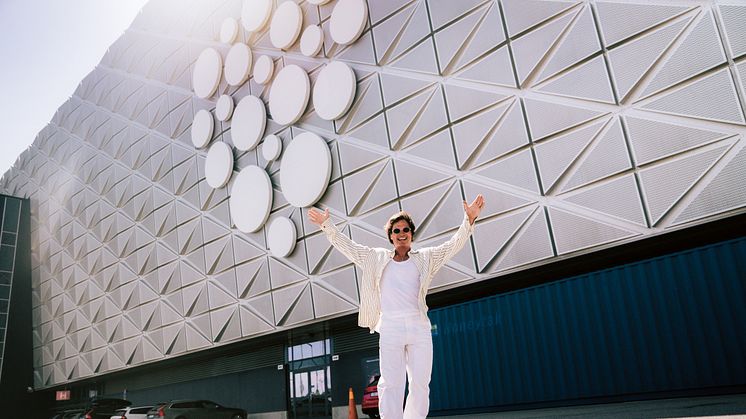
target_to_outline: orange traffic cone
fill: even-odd
[[[352,387],[350,387],[349,390],[349,408],[348,419],[358,419],[357,410]]]

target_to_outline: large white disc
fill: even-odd
[[[343,45],[347,45],[356,41],[362,33],[367,22],[368,14],[367,3],[363,0],[338,0],[333,10],[330,20],[330,31],[332,39],[337,43]]]
[[[240,43],[235,43],[230,49],[226,57],[224,70],[226,81],[230,86],[236,86],[245,82],[248,78],[250,73],[252,61],[252,53],[250,49],[246,44]]]
[[[231,148],[225,143],[221,142],[217,142],[210,147],[208,152],[205,164],[205,168],[206,180],[209,185],[214,188],[222,188],[230,179],[233,169],[233,156]]]
[[[285,50],[290,48],[294,44],[298,37],[302,28],[303,14],[301,8],[292,0],[283,3],[276,9],[270,25],[270,41],[274,47]]]
[[[191,137],[193,145],[197,148],[204,148],[211,140],[214,128],[214,121],[210,112],[206,110],[202,109],[195,114],[192,124],[191,131]]]
[[[323,44],[323,32],[318,25],[309,25],[303,32],[300,42],[300,49],[302,54],[309,57],[317,56]]]
[[[296,65],[289,65],[282,68],[275,78],[272,84],[269,95],[269,104],[270,112],[274,121],[281,125],[287,125],[295,123],[303,114],[307,106],[310,93],[310,81],[308,76],[304,70]]]
[[[255,82],[261,85],[268,83],[271,79],[274,71],[274,62],[270,56],[263,55],[259,57],[254,65],[253,73]]]
[[[244,27],[247,31],[252,32],[258,31],[264,27],[269,20],[272,10],[273,4],[273,0],[244,0],[242,9],[241,20]]]
[[[223,43],[229,44],[233,43],[236,39],[238,34],[239,29],[239,25],[237,21],[231,17],[227,17],[223,22],[221,26],[220,35],[220,41]]]
[[[208,98],[215,92],[219,84],[221,77],[223,64],[221,55],[214,48],[206,48],[199,56],[194,66],[193,73],[193,78],[192,82],[195,93],[199,98]]]
[[[326,120],[334,120],[343,116],[349,109],[354,99],[356,91],[356,80],[354,72],[348,65],[342,62],[336,61],[328,64],[321,70],[313,88],[313,102],[315,110],[318,116]]]
[[[296,227],[292,220],[286,217],[280,217],[273,220],[270,224],[267,233],[267,237],[268,247],[273,256],[280,258],[286,257],[293,253],[296,243]]]
[[[295,137],[285,149],[281,163],[280,174],[281,189],[286,200],[295,207],[308,207],[316,203],[324,194],[329,182],[332,166],[331,154],[327,143],[317,135],[308,131]]]
[[[240,101],[234,112],[231,128],[233,143],[238,150],[245,151],[254,149],[263,136],[266,125],[266,110],[263,102],[257,97],[249,94]]]
[[[229,200],[229,206],[233,222],[240,231],[250,233],[257,231],[264,225],[270,213],[273,201],[273,191],[271,181],[265,170],[253,165],[241,170],[233,184]]]

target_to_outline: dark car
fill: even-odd
[[[365,389],[363,396],[362,403],[362,412],[367,415],[371,418],[380,418],[379,407],[379,400],[378,395],[377,386],[380,376],[376,376],[368,385]]]
[[[147,418],[152,419],[246,419],[247,415],[246,411],[242,409],[224,407],[214,402],[206,400],[174,400],[162,405],[155,407],[148,412]]]
[[[121,399],[109,398],[92,398],[84,410],[84,414],[80,418],[89,419],[108,419],[115,414],[117,410],[130,406],[132,403],[129,401]]]

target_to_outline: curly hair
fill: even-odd
[[[399,221],[403,220],[407,222],[411,231],[412,236],[412,240],[414,240],[415,234],[415,225],[411,217],[408,213],[404,211],[400,211],[390,217],[384,227],[387,237],[390,243],[393,244],[393,240],[391,238],[392,231],[393,229],[393,225]]]

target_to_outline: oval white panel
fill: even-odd
[[[235,146],[238,150],[244,151],[253,150],[263,137],[266,124],[266,110],[264,104],[261,99],[252,95],[248,95],[241,100],[234,111],[231,128],[232,139]]]
[[[191,137],[193,145],[197,148],[203,148],[210,142],[214,128],[214,121],[210,112],[203,109],[197,112],[194,117],[191,129]]]
[[[286,257],[293,253],[296,243],[296,228],[292,220],[286,217],[280,217],[273,220],[270,224],[267,233],[267,241],[268,247],[273,256],[280,258]]]
[[[211,146],[208,152],[205,164],[205,172],[208,185],[216,189],[221,188],[229,181],[233,170],[233,156],[231,148],[225,143],[221,142],[217,142]]]
[[[233,17],[227,17],[223,22],[221,26],[220,35],[220,42],[230,44],[234,42],[238,36],[239,26],[238,22]]]
[[[266,25],[269,20],[272,10],[273,4],[273,0],[244,0],[243,2],[241,18],[242,23],[245,29],[250,32],[254,32],[259,30]]]
[[[329,2],[331,0],[307,0],[308,2],[309,3],[315,5],[323,5]]]
[[[304,31],[301,37],[300,44],[300,50],[305,56],[312,57],[318,54],[323,44],[323,32],[319,26],[315,25],[309,25]]]
[[[233,222],[240,231],[250,233],[257,231],[264,225],[270,213],[273,201],[273,192],[270,178],[266,171],[258,167],[252,165],[241,170],[234,181],[229,198],[229,206]]]
[[[235,43],[230,49],[226,57],[224,70],[227,83],[232,86],[236,86],[245,82],[248,78],[250,73],[252,61],[252,54],[250,49],[246,44],[240,43]]]
[[[330,20],[330,31],[333,41],[342,45],[347,45],[352,43],[357,40],[362,33],[367,22],[368,14],[368,10],[365,0],[339,0],[334,7]]]
[[[307,106],[310,93],[310,81],[308,76],[304,70],[296,65],[289,65],[282,68],[275,78],[269,94],[269,104],[270,112],[274,121],[282,125],[287,125],[295,123],[303,114]]]
[[[199,56],[194,66],[193,73],[193,78],[192,82],[195,93],[199,98],[206,98],[211,96],[216,90],[219,84],[221,77],[223,64],[221,55],[214,48],[206,48]]]
[[[332,165],[331,154],[328,146],[324,140],[314,133],[306,132],[295,137],[285,149],[281,163],[280,174],[281,189],[286,200],[295,207],[309,207],[318,201],[323,195],[327,188],[331,173]]]
[[[234,108],[234,103],[233,98],[229,95],[223,95],[220,96],[217,102],[215,112],[216,117],[220,121],[226,121],[230,119],[232,115]]]
[[[275,160],[280,156],[282,149],[282,142],[280,138],[273,134],[271,134],[264,138],[264,141],[262,145],[262,157],[267,161],[271,161]]]
[[[285,50],[291,47],[297,39],[301,31],[303,18],[302,10],[293,0],[282,2],[275,11],[270,26],[270,41],[274,47]]]
[[[315,110],[318,116],[326,120],[334,120],[343,116],[349,109],[355,97],[357,84],[354,72],[347,64],[337,61],[328,64],[321,70],[313,88],[313,102]]]
[[[274,72],[274,62],[270,56],[263,55],[259,57],[254,65],[253,73],[255,82],[261,85],[268,83],[271,79]]]

